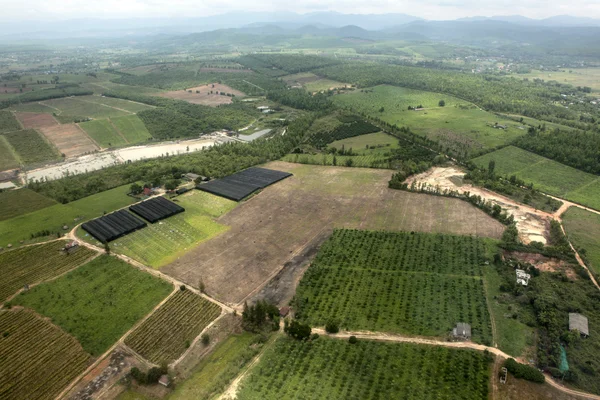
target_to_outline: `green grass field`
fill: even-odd
[[[377,132],[358,136],[336,141],[328,145],[328,147],[335,148],[339,150],[343,147],[346,150],[352,149],[355,152],[361,154],[367,154],[371,151],[384,149],[399,148],[399,140],[392,136],[382,132]],[[367,149],[367,147],[377,147],[374,149]]]
[[[0,133],[14,131],[22,129],[20,124],[11,112],[7,111],[0,111]]]
[[[0,171],[6,171],[4,170],[14,169],[19,167],[19,162],[16,157],[12,148],[8,142],[4,135],[0,135]]]
[[[58,160],[60,159],[60,154],[57,149],[50,144],[45,138],[40,135],[37,131],[31,129],[27,130],[15,131],[2,134],[18,155],[21,162],[26,165],[41,163]]]
[[[58,111],[48,106],[33,102],[35,103],[24,103],[11,106],[10,109],[15,111],[22,112],[46,113],[55,113]]]
[[[138,143],[146,141],[152,137],[141,120],[135,115],[128,116],[110,118],[113,124],[130,143]]]
[[[104,255],[53,281],[39,285],[15,298],[14,303],[30,308],[49,318],[57,325],[78,339],[84,349],[94,356],[100,355],[116,341],[139,320],[147,314],[172,291],[173,287],[168,283],[129,265],[115,257]]]
[[[108,119],[100,119],[78,124],[91,138],[103,148],[117,147],[127,144],[126,140],[118,132]]]
[[[6,220],[21,215],[41,209],[57,204],[55,201],[26,188],[21,188],[23,189],[0,192],[0,221]]]
[[[155,268],[159,268],[173,261],[200,243],[226,231],[228,227],[215,222],[214,219],[234,208],[237,203],[205,192],[193,191],[184,195],[177,197],[178,203],[187,211],[150,225],[145,228],[111,242],[110,246],[113,251],[126,255]],[[84,231],[80,230],[78,234],[89,240]]]
[[[586,250],[583,253],[589,266],[598,274],[600,274],[600,215],[578,208],[572,206],[562,217],[562,222],[569,238],[573,244],[578,249],[582,248]]]
[[[476,106],[465,101],[446,95],[385,85],[367,89],[362,89],[340,95],[334,96],[333,100],[337,105],[354,109],[382,119],[386,122],[400,126],[409,126],[413,132],[439,141],[445,146],[458,151],[475,152],[507,143],[524,134],[527,129],[518,129],[522,124],[506,119],[502,119],[495,115],[481,110]],[[487,125],[496,123],[509,126],[507,130],[497,129]],[[409,111],[408,106],[416,107],[421,105],[426,109],[422,111]],[[445,107],[438,107],[439,100],[445,100]]]
[[[347,340],[330,339],[321,337],[314,341],[298,341],[283,336],[263,354],[259,362],[241,383],[237,396],[238,400],[303,399],[472,399],[487,399],[491,364],[480,352],[401,343],[388,343],[360,340],[355,344],[349,344]]]
[[[8,244],[18,245],[21,240],[27,242],[31,239],[31,235],[48,229],[53,236],[57,232],[66,233],[62,228],[65,224],[70,230],[76,225],[90,219],[101,216],[105,213],[128,205],[136,201],[134,198],[127,196],[129,185],[125,185],[66,204],[57,204],[0,222],[0,247],[4,247]]]
[[[587,173],[513,146],[509,146],[477,158],[473,160],[478,166],[487,168],[489,161],[494,160],[496,164],[496,173],[505,176],[515,175],[527,183],[533,183],[535,189],[600,210],[600,177]]]
[[[328,321],[337,320],[341,328],[349,330],[368,330],[443,337],[447,337],[457,322],[466,322],[472,325],[474,341],[490,344],[492,340],[491,324],[486,304],[481,266],[487,258],[484,241],[470,237],[433,234],[374,232],[368,231],[336,230],[321,247],[315,260],[305,273],[298,287],[294,301],[297,318],[304,320],[313,326],[324,326]]]
[[[587,86],[592,88],[596,92],[600,91],[600,68],[578,68],[569,70],[568,68],[560,71],[545,71],[533,70],[532,72],[525,74],[518,74],[512,75],[512,77],[524,79],[526,78],[532,80],[537,78],[547,81],[555,81],[568,84],[575,86]]]
[[[83,100],[88,101],[119,109],[125,110],[132,113],[136,113],[141,111],[151,109],[155,107],[127,100],[120,99],[116,98],[97,96],[84,96],[80,99]]]
[[[130,115],[130,112],[107,106],[95,101],[89,100],[87,96],[80,96],[82,97],[62,98],[49,100],[42,102],[45,104],[60,111],[52,110],[58,114],[66,116],[83,116],[93,118],[106,118],[126,115]]]

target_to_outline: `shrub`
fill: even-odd
[[[356,336],[350,336],[348,341],[349,341],[350,344],[356,344],[358,342],[358,338],[357,340]]]
[[[163,374],[163,370],[161,368],[157,367],[153,367],[148,371],[147,378],[147,382],[148,384],[152,384],[157,383],[160,378]]]
[[[292,320],[285,328],[284,330],[287,334],[296,339],[301,340],[305,340],[309,338],[311,334],[311,328],[308,324],[304,324],[296,320]]]
[[[511,358],[506,361],[504,365],[507,369],[515,378],[519,378],[534,382],[541,383],[545,383],[545,377],[540,371],[535,368],[528,365],[518,363],[513,359]]]
[[[335,334],[339,332],[339,326],[337,322],[338,321],[330,321],[326,323],[325,329],[327,333]]]
[[[201,337],[202,344],[206,346],[210,343],[210,337],[207,333],[203,333]]]

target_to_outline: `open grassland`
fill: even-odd
[[[308,72],[299,73],[282,77],[282,78],[288,85],[293,86],[299,85],[305,88],[307,91],[312,92],[326,91],[332,89],[338,88],[342,88],[349,85],[336,81],[325,78],[320,77],[312,73]]]
[[[81,123],[79,125],[97,144],[103,148],[118,147],[127,144],[127,142],[124,137],[119,134],[119,133],[111,123],[111,121],[107,119],[102,119]]]
[[[600,91],[600,68],[578,68],[576,69],[567,69],[559,71],[544,71],[534,70],[529,73],[513,75],[515,77],[525,79],[541,79],[545,81],[556,81],[562,84],[569,84],[574,86],[591,87],[596,92]]]
[[[469,236],[459,236],[343,230],[336,230],[322,246],[316,259],[306,272],[298,287],[294,301],[296,316],[314,326],[324,326],[329,321],[338,320],[341,327],[350,330],[370,330],[429,336],[447,336],[458,322],[468,322],[472,327],[474,341],[487,344],[492,344],[492,333],[481,275],[486,256],[486,247],[483,241]]]
[[[76,340],[48,321],[27,310],[16,310],[6,311],[2,310],[0,314],[0,330],[3,336],[0,341],[0,398],[7,400],[17,400],[26,399],[31,400],[54,399],[65,387],[72,380],[85,370],[90,361],[90,357]]]
[[[221,312],[221,308],[217,305],[188,290],[179,291],[171,297],[142,324],[127,337],[125,343],[143,357],[156,364],[169,363],[181,356],[194,340]]]
[[[85,96],[80,98],[78,97],[61,98],[44,101],[43,104],[55,109],[58,114],[68,116],[77,116],[95,118],[104,118],[116,116],[121,116],[131,114],[131,112],[111,106],[106,105],[100,102],[90,100]]]
[[[6,171],[4,170],[14,169],[19,167],[19,162],[16,157],[12,148],[5,137],[2,135],[0,135],[0,171]]]
[[[130,116],[116,117],[110,119],[113,124],[127,140],[130,144],[144,142],[151,138],[151,134],[150,134],[141,120],[135,115]]]
[[[161,93],[160,96],[173,99],[185,101],[189,103],[211,106],[217,106],[223,104],[228,104],[232,103],[232,97],[226,94],[232,94],[236,97],[242,97],[246,95],[242,92],[234,89],[226,85],[218,83],[214,83],[206,85],[188,88],[182,90],[170,91]]]
[[[596,274],[600,274],[600,215],[579,208],[571,207],[562,217],[563,225],[570,240],[577,249],[585,249],[585,251],[579,251],[585,256],[588,266],[594,270]]]
[[[90,219],[102,216],[104,212],[109,212],[127,206],[137,200],[127,195],[129,191],[129,185],[125,185],[66,204],[57,204],[9,219],[0,221],[0,247],[4,247],[8,244],[18,245],[21,240],[27,241],[30,237],[43,231],[49,232],[41,236],[55,235],[57,232],[64,233],[63,226],[71,229],[76,225]]]
[[[13,131],[17,130],[21,130],[21,126],[12,113],[8,111],[0,111],[0,133]]]
[[[40,130],[59,150],[63,154],[67,157],[72,157],[96,151],[98,147],[82,129],[77,124],[64,124],[48,127],[40,128]]]
[[[22,188],[22,189],[0,192],[0,221],[6,220],[21,215],[41,209],[57,204],[54,200],[50,199],[27,188]]]
[[[32,285],[53,278],[78,266],[90,260],[97,253],[87,248],[81,247],[69,253],[62,251],[67,241],[54,241],[43,244],[24,247],[0,253],[0,270],[3,278],[0,284],[0,301],[4,301],[26,285]]]
[[[306,251],[311,251],[335,228],[353,228],[374,230],[436,232],[499,238],[505,227],[465,201],[388,189],[388,183],[392,172],[387,170],[313,166],[274,162],[264,167],[293,173],[293,176],[263,190],[217,220],[219,224],[230,226],[229,230],[199,245],[160,270],[195,287],[202,278],[209,294],[227,302],[238,303],[281,269],[284,264]]]
[[[119,110],[123,110],[131,113],[135,113],[153,108],[154,107],[145,104],[139,103],[133,101],[115,98],[99,96],[84,96],[77,98],[81,101],[86,101],[91,102],[113,108]]]
[[[372,88],[357,90],[333,97],[335,103],[344,107],[349,107],[398,126],[408,126],[415,133],[438,141],[444,146],[456,151],[466,151],[472,153],[507,143],[526,132],[526,128],[520,129],[522,124],[509,120],[504,120],[493,114],[481,110],[475,105],[448,95],[384,85]],[[492,127],[495,122],[509,127],[505,130]],[[408,106],[415,107],[422,106],[425,110],[418,111],[408,110]],[[440,99],[445,101],[445,107],[438,106]]]
[[[124,254],[152,267],[159,268],[175,260],[199,244],[227,230],[228,227],[215,221],[215,219],[237,206],[235,202],[205,192],[194,191],[175,198],[176,202],[187,211],[150,225],[145,228],[127,235],[112,242],[111,247],[113,251]],[[194,287],[199,282],[193,282]]]
[[[15,131],[3,134],[5,138],[15,151],[17,153],[21,163],[25,165],[37,164],[60,159],[58,151],[35,130],[29,129],[30,130]]]
[[[316,399],[473,399],[487,399],[490,371],[490,364],[483,354],[473,351],[400,343],[385,343],[362,340],[353,345],[346,341],[319,337],[316,341],[298,341],[288,338],[280,338],[261,358],[258,364],[242,382],[237,396],[238,400],[295,398]]]
[[[533,183],[535,189],[600,210],[600,177],[587,173],[513,146],[509,146],[477,158],[473,160],[478,166],[486,168],[491,160],[495,161],[495,170],[497,174],[505,176],[515,175],[527,183]]]
[[[112,256],[104,255],[53,281],[39,285],[15,298],[15,303],[35,310],[39,313],[50,318],[53,322],[78,339],[85,350],[94,356],[100,355],[114,343],[139,320],[147,314],[172,291],[172,286],[166,282],[142,271]]]

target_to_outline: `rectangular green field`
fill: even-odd
[[[153,108],[155,108],[151,106],[131,101],[115,98],[99,96],[84,96],[83,99],[89,101],[96,103],[101,104],[118,109],[120,109],[134,113]]]
[[[60,110],[60,115],[96,118],[105,118],[117,116],[129,115],[129,112],[121,110],[88,100],[86,96],[82,96],[84,97],[62,98],[44,101],[43,103],[53,108]]]
[[[0,135],[0,171],[6,171],[4,170],[14,169],[19,167],[19,163],[12,148],[9,144],[7,140],[4,135]]]
[[[131,116],[115,117],[110,119],[114,125],[129,142],[130,143],[138,143],[146,141],[152,137],[141,120],[139,118],[137,115],[129,115]]]
[[[322,246],[315,260],[305,273],[298,287],[294,301],[296,316],[314,326],[323,326],[330,321],[338,321],[340,327],[349,330],[372,330],[406,334],[444,337],[449,335],[453,327],[459,322],[469,323],[472,327],[474,341],[487,344],[492,342],[491,320],[488,313],[483,282],[481,278],[482,266],[487,259],[487,249],[484,241],[471,237],[434,234],[341,230],[336,230]]]
[[[193,191],[177,198],[178,204],[184,207],[186,211],[164,220],[151,224],[144,228],[111,242],[110,246],[113,251],[126,255],[155,268],[159,268],[173,261],[199,244],[225,231],[230,228],[214,221],[214,219],[234,208],[237,203],[205,192]],[[78,235],[84,235],[84,239],[89,239],[84,231],[80,231]]]
[[[57,204],[6,220],[0,221],[0,247],[4,247],[8,244],[18,245],[21,240],[27,241],[31,239],[31,235],[47,230],[55,237],[56,232],[67,233],[61,228],[66,225],[70,230],[76,225],[90,219],[102,216],[104,212],[109,212],[127,206],[137,200],[127,195],[129,191],[129,185],[125,185],[66,204]]]
[[[34,103],[24,103],[11,106],[10,109],[18,112],[24,112],[45,113],[56,113],[57,110],[42,104],[37,103],[33,102]]]
[[[104,148],[117,147],[127,144],[126,140],[120,135],[108,119],[100,119],[78,124],[94,141]]]
[[[526,129],[522,128],[520,123],[507,119],[501,119],[497,116],[482,110],[473,104],[448,95],[384,85],[366,89],[360,89],[332,97],[335,103],[344,107],[348,107],[381,119],[385,122],[399,126],[409,126],[413,132],[438,141],[456,151],[472,153],[505,144],[526,133]],[[507,125],[507,129],[497,129],[491,126],[497,122],[501,125]],[[423,110],[419,111],[408,110],[408,106],[415,107],[423,106]],[[445,101],[445,107],[438,106],[441,100]]]
[[[388,343],[360,340],[355,344],[349,344],[348,341],[321,337],[313,341],[298,341],[283,336],[262,355],[259,362],[241,383],[237,396],[238,400],[315,399],[487,399],[491,362],[480,352],[404,343]]]
[[[27,188],[20,188],[22,189],[8,191],[4,192],[0,192],[0,221],[9,219],[57,204],[54,200],[50,199]]]
[[[354,156],[344,156],[329,154],[289,154],[284,156],[281,160],[283,161],[302,164],[315,165],[342,166],[351,167],[374,168],[392,168],[383,154],[371,153],[373,154],[369,154]]]
[[[21,130],[21,126],[12,113],[8,111],[0,111],[0,133]]]
[[[173,290],[172,285],[130,265],[113,256],[103,255],[55,280],[35,287],[29,291],[21,294],[14,299],[14,303],[33,309],[40,314],[50,318],[54,323],[78,339],[85,350],[94,356],[102,354],[139,320],[146,315]]]
[[[60,155],[57,149],[48,142],[35,130],[30,129],[28,130],[15,131],[3,134],[3,135],[8,142],[17,153],[22,163],[26,165],[58,160],[60,159]]]
[[[562,217],[562,221],[567,234],[576,249],[585,249],[583,253],[590,267],[598,274],[600,274],[600,215],[575,207],[571,207]]]
[[[399,148],[399,140],[393,136],[382,132],[377,132],[375,133],[367,134],[340,140],[331,143],[327,147],[335,148],[339,150],[343,148],[346,150],[352,149],[354,153],[363,154],[367,154],[368,151],[378,150],[382,148],[386,149]]]
[[[600,209],[600,177],[576,169],[513,146],[509,146],[472,160],[480,167],[487,168],[491,160],[495,160],[495,169],[498,174],[505,176],[515,175],[527,183],[533,183],[534,188],[543,192],[577,202],[596,209]]]

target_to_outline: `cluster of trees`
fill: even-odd
[[[319,68],[341,64],[340,61],[336,59],[311,55],[285,54],[255,54],[240,57],[237,61],[242,64],[258,72],[262,72],[266,69],[271,71],[273,67],[291,74],[309,71]]]
[[[69,86],[65,87],[45,89],[36,91],[26,92],[12,98],[0,101],[0,109],[7,108],[13,105],[27,102],[40,101],[72,96],[92,95],[93,91],[81,88],[77,86]]]
[[[279,310],[276,306],[260,299],[256,304],[249,306],[245,302],[242,317],[244,330],[258,333],[266,331],[275,331],[279,330],[279,325],[280,321]]]
[[[308,340],[311,336],[312,328],[307,324],[294,319],[290,321],[286,319],[284,322],[284,332],[290,336],[298,340]]]
[[[507,369],[514,377],[538,383],[545,383],[545,377],[542,372],[535,368],[531,366],[519,363],[512,358],[507,359],[504,364]]]
[[[148,385],[157,383],[162,375],[166,375],[168,373],[168,369],[166,363],[160,367],[153,367],[149,369],[147,373],[142,372],[139,368],[133,367],[130,371],[130,376],[134,379],[140,384],[144,385]]]
[[[530,128],[527,134],[520,137],[515,140],[514,144],[519,147],[589,173],[600,175],[600,136],[598,133],[574,131],[563,131],[556,129],[550,132],[545,132],[541,129],[535,128]]]
[[[139,181],[150,182],[155,186],[159,186],[168,180],[180,178],[183,173],[192,172],[203,176],[222,177],[251,166],[278,159],[288,153],[302,141],[305,133],[312,124],[314,115],[308,114],[291,122],[288,126],[286,135],[273,137],[269,139],[259,139],[249,143],[228,143],[213,147],[204,151],[128,163],[78,175],[68,176],[58,180],[43,182],[33,182],[29,184],[29,188],[63,203],[75,200],[119,186]]]
[[[273,90],[268,91],[266,95],[269,100],[275,101],[290,107],[312,111],[324,111],[332,109],[333,105],[330,99],[324,94],[319,93],[314,96],[302,89],[285,89]]]
[[[326,145],[335,141],[362,135],[380,131],[380,129],[372,124],[363,120],[355,120],[349,123],[344,123],[329,131],[321,131],[311,136],[309,140],[311,144],[317,148],[324,148]]]

